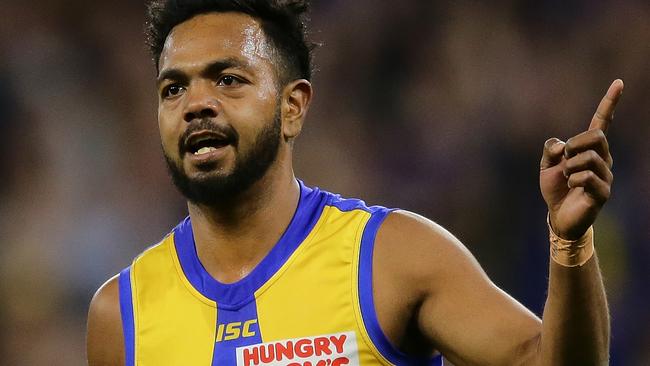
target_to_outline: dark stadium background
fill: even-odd
[[[418,211],[447,227],[469,247],[495,282],[539,315],[545,296],[548,258],[544,206],[536,184],[542,143],[550,136],[566,138],[585,129],[601,96],[614,78],[623,77],[627,85],[610,134],[616,180],[612,197],[599,219],[595,234],[612,312],[612,365],[650,365],[650,122],[650,2],[645,0],[597,1],[426,1],[316,0],[312,20],[313,39],[324,44],[316,53],[315,100],[304,133],[296,145],[296,174],[310,184],[378,204]],[[0,220],[0,365],[83,365],[86,311],[94,290],[106,279],[128,265],[132,257],[158,240],[185,215],[184,203],[169,182],[160,152],[152,65],[142,42],[143,5],[139,1],[3,0],[0,12],[0,119],[1,151]]]

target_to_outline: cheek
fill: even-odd
[[[178,140],[180,135],[183,131],[179,131],[178,124],[173,122],[173,118],[170,118],[170,116],[159,108],[158,117],[158,122],[162,145],[165,152],[168,156],[174,157],[178,155]]]
[[[273,79],[266,77],[260,84],[260,86],[257,92],[257,97],[260,101],[267,102],[273,102],[278,96],[275,83]]]
[[[267,127],[273,123],[275,118],[276,106],[270,97],[268,100],[261,103],[250,104],[233,109],[235,114],[230,118],[226,117],[227,120],[232,121],[234,126],[239,134],[240,138],[240,149],[247,149],[255,142],[257,137],[261,130]],[[234,121],[239,121],[235,126]]]

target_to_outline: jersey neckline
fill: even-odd
[[[193,234],[190,216],[186,217],[173,231],[174,235],[174,247],[184,274],[187,279],[194,288],[205,297],[216,302],[219,308],[236,310],[254,299],[255,292],[277,272],[309,234],[316,224],[327,202],[328,194],[318,189],[305,186],[303,182],[298,180],[300,188],[300,198],[295,212],[283,235],[262,260],[247,276],[236,282],[227,284],[218,281],[210,275],[199,260]]]

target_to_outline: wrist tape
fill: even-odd
[[[565,267],[579,267],[583,265],[593,256],[594,251],[593,226],[590,226],[588,230],[579,239],[573,240],[567,240],[560,237],[554,232],[550,224],[550,220],[547,216],[547,223],[549,231],[550,249],[550,257],[558,264]]]

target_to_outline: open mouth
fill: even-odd
[[[205,131],[196,133],[189,136],[186,142],[186,152],[196,155],[208,154],[226,146],[230,145],[232,141],[227,136],[209,131]]]

